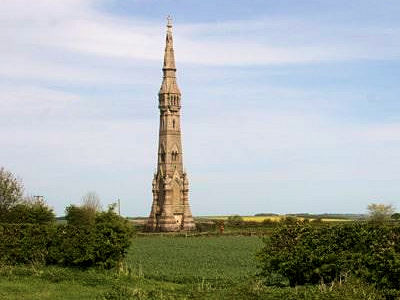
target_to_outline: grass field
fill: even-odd
[[[255,255],[262,245],[261,239],[257,237],[248,237],[238,236],[178,238],[157,236],[158,237],[144,237],[136,240],[129,252],[127,260],[127,265],[132,269],[135,274],[141,274],[146,278],[165,281],[183,283],[193,283],[206,281],[214,284],[224,282],[240,281],[256,274],[256,266]]]
[[[306,286],[294,288],[270,286],[265,286],[255,276],[257,270],[255,254],[262,245],[261,239],[257,237],[233,236],[209,237],[183,237],[155,235],[135,238],[125,261],[118,270],[107,271],[96,269],[84,270],[51,266],[43,267],[34,265],[17,267],[0,266],[0,299],[30,299],[34,300],[53,299],[170,299],[293,299],[381,299],[374,289],[358,281],[334,286]]]
[[[135,238],[125,261],[121,267],[119,273],[115,271],[89,270],[85,271],[58,267],[1,267],[0,278],[0,299],[137,299],[158,298],[173,299],[177,297],[184,298],[189,294],[193,297],[199,297],[216,287],[224,287],[248,280],[256,273],[255,254],[262,244],[261,239],[257,237],[229,236],[219,237],[193,237],[189,238],[181,237],[150,236],[146,237]]]

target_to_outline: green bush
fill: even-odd
[[[400,287],[400,227],[368,224],[352,224],[318,227],[298,223],[294,226],[282,225],[275,230],[270,238],[264,240],[265,245],[259,256],[261,263],[261,270],[260,275],[265,278],[269,277],[271,273],[277,273],[287,278],[291,286],[309,284],[314,284],[322,282],[331,282],[353,274],[383,290],[388,297],[399,295]]]
[[[1,263],[12,264],[41,263],[45,263],[47,259],[50,245],[51,245],[54,238],[55,229],[55,225],[25,224],[0,224],[0,259]]]
[[[243,224],[244,222],[243,218],[241,216],[237,215],[232,215],[234,216],[229,216],[227,220],[227,225],[230,226],[239,226]]]
[[[282,224],[290,225],[294,225],[300,222],[301,222],[301,220],[294,216],[286,216],[279,221]]]
[[[218,226],[215,222],[196,222],[196,230],[199,232],[214,232],[218,227],[219,229],[219,224]]]
[[[92,225],[82,225],[78,226],[69,224],[63,225],[56,225],[55,223],[41,224],[0,224],[0,262],[8,264],[44,263],[83,267],[100,266],[106,268],[111,268],[117,265],[125,255],[130,244],[132,233],[132,228],[128,221],[119,216],[110,209],[109,211],[98,213]]]
[[[265,218],[262,222],[263,225],[267,226],[271,226],[276,225],[277,222],[272,221],[270,218]]]
[[[66,208],[66,215],[65,217],[69,225],[80,226],[87,226],[94,225],[96,216],[96,211],[85,206],[79,206],[71,205]]]
[[[96,248],[96,264],[108,268],[115,266],[119,262],[120,262],[127,252],[128,248],[129,248],[133,232],[133,228],[129,221],[119,216],[110,208],[107,212],[97,213],[95,230],[96,236],[95,242]]]
[[[6,213],[2,215],[2,223],[27,224],[25,223],[34,224],[43,224],[50,223],[55,221],[55,215],[52,209],[51,209],[45,204],[41,202],[25,202],[16,205],[9,209]]]
[[[396,220],[400,220],[400,213],[395,213],[391,215],[391,219]]]
[[[96,214],[93,224],[89,224],[84,222],[79,225],[67,223],[67,225],[59,226],[57,235],[50,253],[51,253],[50,260],[53,263],[71,266],[87,267],[96,266],[100,266],[106,268],[111,268],[117,265],[125,255],[130,244],[133,231],[132,227],[127,220],[119,216],[111,208],[107,211]]]

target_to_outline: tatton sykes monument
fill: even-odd
[[[195,229],[195,224],[193,220],[189,203],[189,183],[187,175],[183,169],[183,157],[181,139],[180,112],[181,106],[181,94],[176,81],[176,70],[173,46],[172,29],[171,19],[168,18],[163,70],[163,79],[158,96],[160,115],[159,135],[158,158],[157,170],[152,182],[152,186],[153,200],[150,215],[148,219],[147,226],[147,231],[178,231],[182,230],[187,231]]]

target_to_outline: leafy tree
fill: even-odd
[[[241,216],[237,215],[232,215],[234,216],[229,216],[227,220],[227,224],[230,226],[239,226],[243,224],[244,222],[243,218]]]
[[[391,219],[396,220],[400,220],[400,213],[395,213],[391,215]]]
[[[282,223],[288,225],[294,225],[296,224],[300,221],[297,217],[293,216],[289,216],[291,215],[287,216],[286,216],[279,221]]]
[[[65,217],[69,225],[78,226],[87,226],[94,225],[95,222],[96,212],[91,209],[90,207],[82,206],[71,205],[66,208],[66,215]]]
[[[263,225],[270,226],[275,225],[275,223],[278,223],[273,221],[269,218],[265,218],[262,222]]]
[[[10,172],[4,169],[5,168],[0,168],[0,221],[4,215],[8,212],[10,208],[16,205],[22,201],[23,197],[23,186],[21,182]]]
[[[102,210],[99,196],[94,192],[87,192],[82,198],[82,205],[80,206],[75,205],[71,205],[66,208],[66,219],[68,224],[76,226],[82,226],[93,225],[95,221],[96,215],[98,213]]]
[[[370,221],[378,223],[381,223],[385,221],[390,219],[390,217],[394,214],[395,210],[393,206],[389,204],[389,205],[384,204],[380,203],[379,204],[375,203],[371,203],[373,204],[369,204],[367,208],[369,213],[369,217]]]
[[[110,206],[108,211],[100,212],[96,214],[92,224],[82,224],[82,216],[78,216],[76,225],[69,219],[67,225],[58,227],[58,233],[50,250],[50,261],[57,264],[83,267],[98,266],[106,268],[111,268],[117,265],[125,255],[130,244],[133,231],[132,227],[127,220],[121,217],[114,212],[114,206]],[[70,216],[78,212],[87,212],[84,207],[69,206],[69,211],[73,212]]]

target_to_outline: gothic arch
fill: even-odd
[[[160,160],[161,162],[165,162],[166,160],[166,153],[164,144],[161,144],[160,147]]]
[[[177,145],[176,144],[172,147],[171,152],[171,160],[174,161],[178,161],[178,158],[179,154]]]
[[[182,192],[181,183],[177,177],[176,180],[173,181],[172,186],[172,198],[174,202],[175,205],[183,205],[183,201]]]

